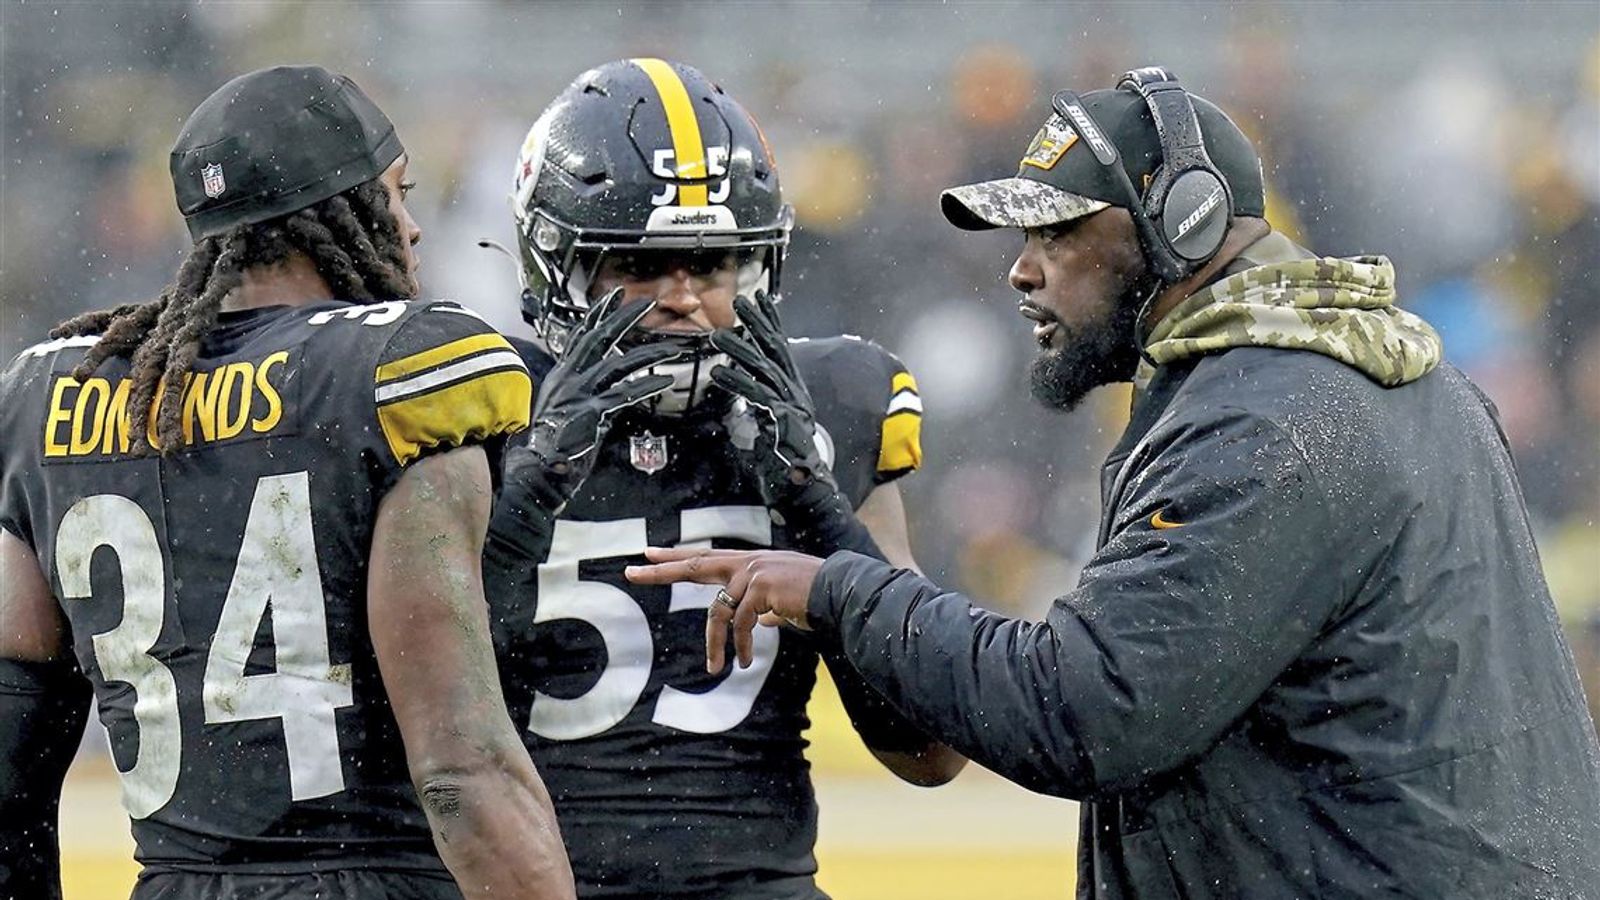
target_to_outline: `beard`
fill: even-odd
[[[1090,391],[1102,385],[1132,380],[1139,360],[1135,329],[1140,307],[1150,288],[1142,279],[1119,296],[1108,312],[1075,329],[1057,320],[1056,325],[1062,336],[1060,347],[1042,351],[1032,362],[1029,372],[1030,392],[1037,401],[1049,408],[1066,411],[1076,408]]]

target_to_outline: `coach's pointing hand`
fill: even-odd
[[[732,624],[735,649],[741,668],[750,666],[752,659],[752,632],[758,621],[766,625],[788,624],[807,630],[806,613],[811,587],[823,561],[815,557],[789,551],[746,551],[680,548],[649,548],[645,554],[654,565],[628,566],[625,575],[630,581],[640,584],[670,584],[684,582],[721,586],[723,590],[709,607],[706,628],[707,671],[715,675],[724,669],[728,629]]]

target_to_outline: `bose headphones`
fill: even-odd
[[[1052,104],[1126,193],[1138,238],[1151,269],[1165,285],[1175,284],[1197,271],[1221,249],[1233,214],[1233,199],[1229,186],[1208,155],[1192,101],[1174,74],[1162,67],[1144,67],[1123,74],[1116,87],[1137,92],[1149,107],[1161,145],[1162,160],[1142,197],[1131,181],[1116,149],[1073,92],[1064,90],[1053,95]]]

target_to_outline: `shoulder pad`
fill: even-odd
[[[397,323],[379,355],[372,384],[380,427],[396,462],[403,467],[433,448],[448,448],[513,433],[527,427],[533,391],[526,366],[507,340],[475,313],[450,301],[427,301],[402,310],[391,320]]]
[[[823,407],[842,407],[854,413],[863,424],[877,433],[873,481],[880,484],[920,467],[922,459],[920,432],[922,406],[915,379],[898,358],[878,344],[849,334],[837,337],[791,342],[790,349],[822,416]]]
[[[4,402],[10,404],[15,401],[11,399],[13,390],[23,390],[22,383],[49,376],[58,365],[69,368],[82,359],[84,353],[100,339],[96,334],[52,339],[31,345],[20,352],[0,371],[0,395],[7,398]],[[77,350],[68,361],[59,361],[59,355],[64,350]]]
[[[83,335],[79,336],[52,339],[35,344],[25,349],[18,355],[18,359],[29,358],[38,358],[51,355],[63,349],[77,347],[87,348],[97,343],[100,339],[99,335]]]

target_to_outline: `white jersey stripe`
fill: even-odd
[[[20,355],[34,357],[41,357],[61,349],[81,346],[85,347],[95,345],[100,339],[100,335],[83,335],[78,336],[54,339],[31,346],[24,350]]]
[[[526,368],[518,354],[508,348],[483,354],[399,381],[390,382],[377,387],[375,393],[376,402],[380,403],[423,392],[450,382],[464,379],[476,373],[495,368],[515,368],[525,372]]]
[[[902,410],[911,410],[920,414],[923,410],[923,406],[919,396],[908,391],[902,391],[894,396],[889,403],[886,415],[891,415]]]

